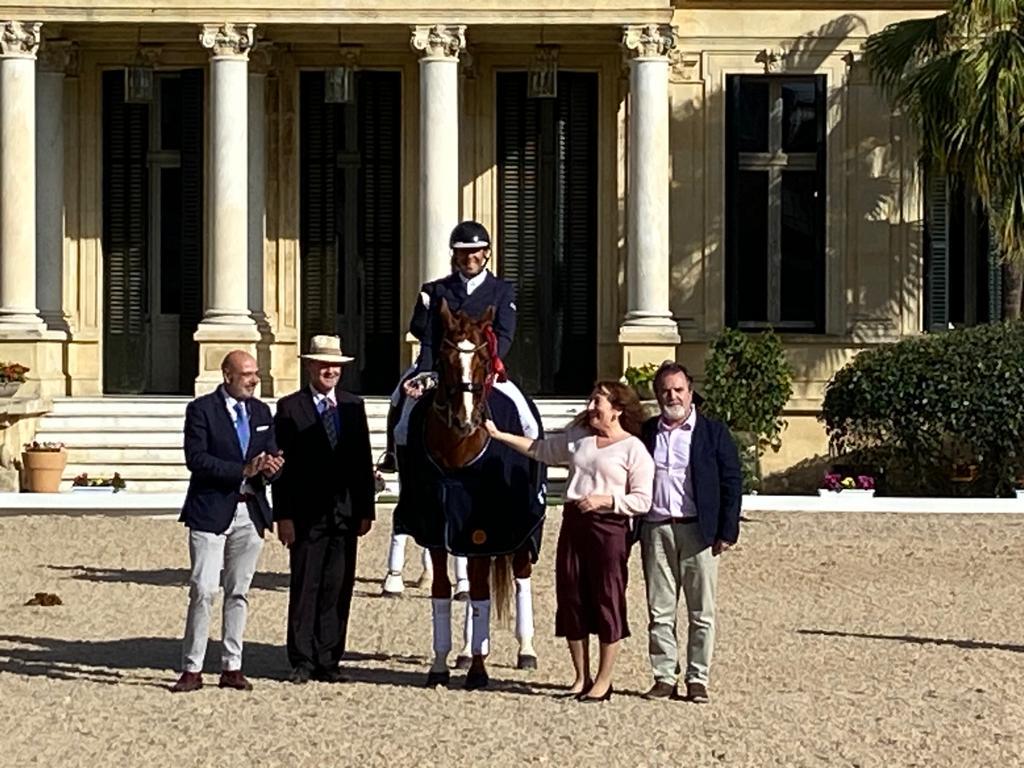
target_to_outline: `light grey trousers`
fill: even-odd
[[[234,519],[225,533],[217,534],[193,530],[189,530],[189,546],[191,565],[189,601],[183,647],[182,669],[188,672],[201,672],[205,658],[213,603],[222,583],[224,590],[223,615],[223,643],[221,669],[227,671],[241,670],[243,638],[247,615],[247,594],[256,569],[263,542],[249,516],[244,502],[237,506]]]
[[[714,618],[718,560],[702,542],[697,525],[674,523],[654,524],[643,522],[641,532],[641,551],[649,613],[649,654],[655,680],[674,685],[680,672],[676,630],[679,593],[683,592],[688,616],[685,681],[708,684],[715,632]]]

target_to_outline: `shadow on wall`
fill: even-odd
[[[826,222],[832,270],[841,270],[838,280],[827,274],[825,283],[840,286],[843,326],[836,328],[834,318],[826,317],[827,326],[840,335],[801,336],[787,344],[787,355],[794,369],[796,393],[819,394],[831,376],[859,350],[899,336],[908,317],[913,328],[922,288],[920,243],[923,223],[919,212],[905,216],[905,199],[916,178],[916,152],[902,120],[888,117],[890,110],[881,94],[871,85],[865,64],[855,60],[846,72],[848,87],[835,89],[830,81],[826,110],[831,123],[826,161],[828,167]],[[725,123],[727,95],[719,82],[696,89],[692,81],[674,85],[671,134],[672,149],[671,304],[674,316],[681,322],[684,339],[706,338],[719,332],[726,299],[726,230],[724,144],[720,155],[713,151],[719,138],[711,135],[714,126]],[[827,24],[800,37],[785,54],[779,68],[770,74],[799,76],[813,73],[840,49],[856,48],[869,31],[863,17],[843,13]],[[704,362],[696,345],[686,344],[681,360],[701,378]],[[705,174],[720,174],[722,194],[717,200],[708,196],[709,182]]]

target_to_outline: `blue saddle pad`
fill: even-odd
[[[420,546],[437,549],[442,548],[457,556],[493,556],[513,553],[527,548],[535,562],[539,552],[545,511],[546,467],[495,441],[490,441],[483,454],[468,467],[448,472],[441,471],[431,459],[424,441],[424,424],[430,401],[430,393],[414,407],[409,424],[409,445],[399,451],[400,494],[395,513],[395,531],[412,535]],[[522,435],[517,411],[511,400],[499,392],[492,390],[488,402],[494,421],[504,431]],[[531,401],[530,406],[539,425],[540,417]]]

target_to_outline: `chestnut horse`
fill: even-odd
[[[440,378],[430,409],[424,417],[424,446],[431,461],[444,475],[471,467],[488,449],[490,439],[482,423],[490,417],[488,403],[495,375],[496,342],[491,326],[496,311],[491,306],[478,321],[461,312],[452,313],[443,299],[439,315],[444,325],[443,341],[438,353]],[[468,557],[469,594],[472,614],[471,660],[465,683],[466,690],[487,687],[489,680],[485,664],[489,641],[489,612],[493,584],[493,604],[499,621],[508,616],[510,599],[517,588],[528,590],[532,564],[531,551],[525,546],[511,554]],[[451,648],[450,603],[452,586],[448,576],[447,551],[432,547],[433,579],[431,590],[434,626],[434,662],[428,675],[427,686],[447,685],[450,679],[446,656]],[[536,658],[532,648],[532,606],[529,610],[529,636],[520,638],[519,668],[536,668]],[[486,536],[477,530],[474,535]]]

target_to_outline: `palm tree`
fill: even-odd
[[[974,190],[988,216],[994,240],[1005,266],[1004,316],[1019,318],[1024,284],[1024,0],[951,0],[950,10],[936,17],[898,22],[867,38],[864,55],[872,76],[894,105],[908,117],[920,138],[921,159],[927,171],[955,176],[969,189]]]

